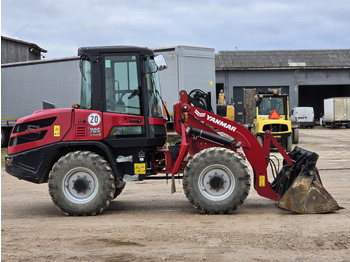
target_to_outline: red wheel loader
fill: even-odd
[[[165,60],[149,49],[127,46],[114,47],[85,47],[78,50],[82,77],[81,102],[70,109],[49,109],[38,111],[31,115],[18,120],[12,131],[6,158],[6,172],[20,179],[36,183],[48,183],[51,198],[59,210],[68,215],[78,216],[99,214],[109,206],[110,202],[120,194],[128,181],[138,181],[146,179],[167,179],[170,174],[173,182],[176,174],[182,174],[184,192],[191,203],[203,213],[211,214],[232,213],[246,198],[249,192],[251,180],[247,165],[252,165],[254,186],[259,195],[277,201],[278,206],[301,213],[319,213],[336,211],[341,208],[323,187],[316,168],[317,154],[298,148],[287,154],[272,136],[270,131],[266,131],[263,147],[247,129],[237,123],[214,114],[208,110],[204,95],[198,90],[190,97],[184,90],[179,93],[180,100],[174,107],[175,131],[183,137],[181,143],[173,146],[165,147],[167,137],[166,122],[159,84],[158,71],[166,68]],[[274,181],[270,184],[267,174],[271,142],[278,149],[285,159],[283,168],[277,173]]]

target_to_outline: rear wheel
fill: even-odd
[[[49,192],[53,201],[59,210],[68,215],[80,216],[93,215],[100,213],[108,207],[115,194],[115,179],[110,166],[106,160],[99,155],[95,153],[87,151],[75,151],[61,157],[53,167],[49,175]]]
[[[232,151],[224,148],[209,148],[202,151],[195,155],[193,159],[188,164],[184,172],[183,182],[183,186],[186,196],[191,204],[202,212],[208,214],[231,213],[241,205],[248,195],[250,187],[250,177],[247,166],[245,165],[244,160]]]

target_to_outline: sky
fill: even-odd
[[[151,1],[139,0],[1,0],[1,35],[33,43],[48,51],[45,55],[46,59],[71,56],[77,55],[77,49],[82,46],[98,46],[131,45],[153,48],[181,45],[206,47],[215,48],[215,52],[232,50],[289,50],[312,49],[350,49],[350,0],[243,0],[178,0],[174,1],[166,0]]]

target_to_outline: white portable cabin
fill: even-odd
[[[197,47],[189,46],[174,46],[176,47],[158,48],[154,49],[155,54],[162,54],[166,61],[168,68],[165,70],[159,72],[162,97],[171,116],[173,113],[173,105],[179,101],[179,91],[184,90],[188,93],[194,89],[200,89],[206,92],[211,92],[211,105],[215,113],[216,111],[215,62],[215,50],[212,48]]]

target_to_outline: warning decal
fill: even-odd
[[[134,166],[134,174],[146,174],[146,167],[145,163],[135,163]]]
[[[54,137],[59,137],[60,135],[60,125],[54,125]]]
[[[265,176],[259,176],[259,187],[265,187]]]

